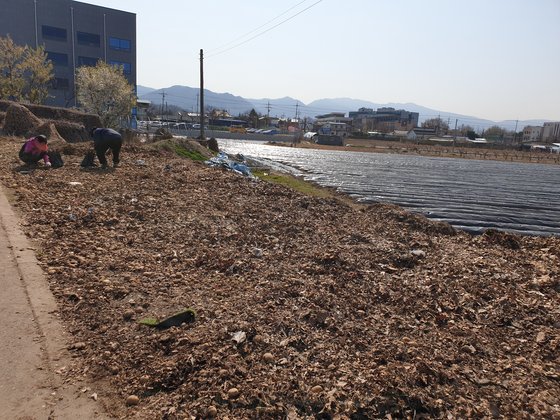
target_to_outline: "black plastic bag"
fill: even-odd
[[[48,151],[49,160],[51,164],[51,167],[56,169],[61,167],[65,164],[63,160],[60,152],[54,151],[50,151],[49,153]]]
[[[92,151],[88,151],[85,155],[82,161],[80,166],[85,168],[98,166],[94,163],[95,158],[95,153]]]

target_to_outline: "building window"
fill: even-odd
[[[131,73],[131,65],[130,63],[115,61],[110,61],[110,64],[114,66],[122,66],[123,72],[126,75],[130,75]]]
[[[96,34],[81,32],[77,32],[77,40],[78,44],[83,45],[85,45],[95,47],[100,47],[100,35]]]
[[[67,29],[43,25],[42,28],[42,37],[45,39],[53,40],[58,41],[66,41],[67,39]]]
[[[51,82],[51,87],[52,89],[61,90],[68,90],[69,88],[69,79],[65,78],[53,78]]]
[[[111,37],[109,39],[109,44],[111,49],[119,51],[123,51],[130,52],[131,50],[131,41],[129,40]]]
[[[54,66],[68,66],[68,56],[67,54],[48,51],[46,51],[48,59],[52,62]]]
[[[78,67],[83,66],[88,66],[93,67],[97,65],[97,62],[101,59],[99,58],[92,57],[78,56],[78,64],[77,62]]]

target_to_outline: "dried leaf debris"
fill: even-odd
[[[66,155],[63,169],[18,173],[17,143],[4,138],[1,143],[0,176],[22,218],[25,230],[40,248],[38,255],[60,307],[61,317],[76,342],[84,343],[77,355],[84,371],[112,386],[97,397],[117,415],[129,418],[349,418],[552,418],[560,416],[560,238],[520,237],[498,232],[474,237],[390,205],[352,206],[335,199],[310,198],[280,186],[250,180],[227,171],[137,147],[125,147],[122,167],[116,170],[80,169],[81,154]],[[196,321],[159,331],[137,322],[143,318],[163,319],[187,307],[196,310]]]

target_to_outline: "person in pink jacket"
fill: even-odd
[[[19,157],[24,163],[29,164],[34,164],[39,162],[42,158],[46,167],[51,167],[51,163],[49,159],[48,152],[47,138],[43,135],[37,135],[39,136],[32,137],[26,140],[19,153]]]

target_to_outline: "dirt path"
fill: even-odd
[[[70,374],[72,362],[66,351],[66,340],[58,320],[55,316],[56,304],[35,258],[34,251],[18,227],[18,221],[5,196],[4,191],[0,188],[0,291],[0,315],[2,322],[0,333],[0,413],[1,419],[97,419],[108,418],[101,414],[101,405],[92,398],[95,390]]]
[[[0,273],[0,314],[3,326],[0,332],[0,352],[7,357],[0,358],[0,406],[4,415],[9,415],[16,418],[24,415],[36,417],[43,413],[49,413],[48,407],[54,402],[49,394],[50,388],[50,377],[46,368],[47,364],[43,357],[43,351],[40,334],[24,287],[20,280],[20,275],[9,245],[6,232],[2,226],[0,230],[0,259],[3,263]]]

